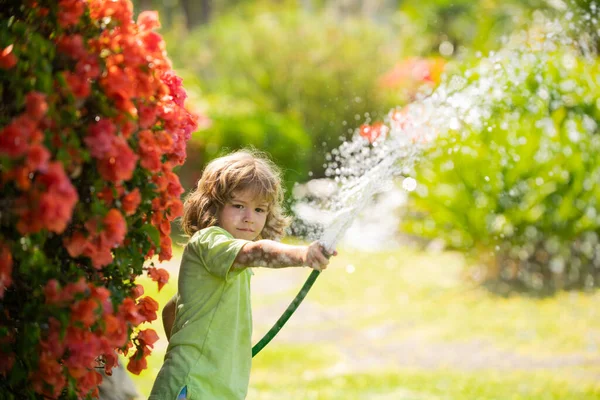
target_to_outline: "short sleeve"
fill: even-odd
[[[230,270],[239,252],[248,241],[240,239],[236,239],[227,231],[219,227],[210,227],[202,230],[193,235],[187,245],[198,257],[206,270],[211,274],[227,281],[236,275],[244,269],[233,271]]]

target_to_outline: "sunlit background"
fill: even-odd
[[[348,223],[333,241],[340,252],[278,337],[254,359],[248,399],[600,399],[600,328],[597,289],[600,277],[600,80],[598,12],[595,1],[523,0],[287,1],[135,0],[135,11],[158,10],[169,55],[189,95],[188,106],[204,116],[188,145],[188,161],[178,172],[184,187],[190,190],[208,161],[230,150],[252,146],[268,153],[284,171],[289,210],[299,218],[304,206],[316,208],[317,225],[322,212],[350,208],[354,212],[341,215]],[[258,341],[283,311],[307,277],[308,270],[292,269],[283,271],[257,270],[253,283],[254,342]],[[380,159],[393,159],[384,176],[373,175],[387,183],[360,200],[362,205],[330,203],[353,175],[362,183],[376,151]],[[141,398],[147,398],[167,347],[159,320],[154,323],[161,338],[149,360],[149,369],[133,379]],[[163,305],[175,292],[180,250],[174,249],[174,259],[162,266],[171,272],[171,282],[156,294],[156,283],[145,282],[146,290]],[[297,220],[288,241],[301,241],[327,232],[328,226],[307,228],[308,222]],[[363,147],[369,154],[346,152],[350,142]],[[176,232],[174,242],[185,241]],[[398,145],[410,151],[397,153]]]

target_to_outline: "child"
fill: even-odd
[[[182,257],[178,282],[178,294],[164,307],[163,316],[169,344],[164,362],[152,389],[150,400],[203,399],[245,399],[248,387],[251,363],[251,341],[252,319],[250,301],[250,287],[251,267],[279,268],[297,266],[307,266],[320,270],[327,268],[328,256],[318,243],[314,242],[308,246],[292,246],[273,241],[282,235],[289,222],[282,211],[283,191],[278,170],[273,163],[259,155],[246,151],[239,151],[212,161],[205,169],[195,191],[185,199],[182,225],[186,234],[191,236]]]

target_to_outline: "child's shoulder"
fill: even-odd
[[[224,229],[218,226],[212,226],[200,230],[194,233],[190,238],[187,245],[192,244],[199,243],[216,239],[222,237],[223,235],[231,239],[234,237]]]

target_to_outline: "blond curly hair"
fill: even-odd
[[[181,222],[182,228],[186,235],[191,236],[196,232],[207,227],[218,225],[218,213],[227,202],[231,200],[234,192],[239,191],[251,190],[256,197],[263,199],[269,204],[265,226],[257,239],[271,239],[276,240],[282,237],[286,228],[290,223],[290,218],[285,215],[283,207],[284,195],[284,190],[281,183],[281,173],[278,167],[262,153],[255,150],[241,150],[213,160],[205,168],[195,190],[189,193],[184,200],[184,210]]]

